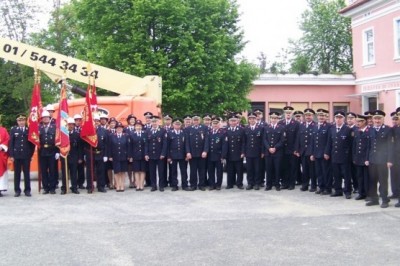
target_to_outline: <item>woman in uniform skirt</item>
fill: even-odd
[[[110,139],[110,150],[109,159],[113,164],[114,173],[116,181],[116,192],[124,192],[125,178],[127,174],[128,166],[128,161],[131,159],[130,154],[131,154],[130,149],[131,148],[129,135],[123,132],[123,127],[122,123],[118,122],[116,126],[116,133],[111,134]]]
[[[142,130],[143,128],[143,124],[141,120],[137,120],[135,123],[135,131],[130,133],[131,139],[132,154],[133,162],[132,169],[134,173],[136,186],[136,191],[143,191],[144,187],[144,184],[146,168],[145,154],[147,153],[146,137],[146,133]]]

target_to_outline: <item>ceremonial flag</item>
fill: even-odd
[[[35,82],[33,89],[31,101],[30,114],[29,113],[28,124],[29,128],[28,135],[28,140],[37,146],[40,145],[39,132],[39,123],[41,115],[43,108],[41,100],[40,86],[40,82]]]
[[[68,106],[66,92],[66,87],[64,82],[61,89],[61,94],[59,106],[59,110],[56,123],[56,137],[55,141],[60,150],[60,155],[65,158],[66,156],[67,158],[70,148],[69,134],[67,118],[69,117],[68,112]]]
[[[93,147],[96,147],[98,142],[97,135],[94,123],[93,116],[93,112],[98,110],[97,109],[97,102],[96,89],[94,85],[92,87],[89,83],[88,85],[86,95],[86,99],[83,114],[82,124],[82,128],[80,134],[81,138],[88,143]]]

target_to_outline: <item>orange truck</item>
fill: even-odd
[[[70,57],[23,43],[0,37],[0,58],[11,61],[31,67],[44,73],[57,84],[64,80],[73,80],[85,83],[95,83],[96,87],[117,93],[119,96],[101,96],[97,97],[99,111],[106,114],[110,117],[114,117],[121,122],[126,123],[126,119],[129,114],[134,114],[139,119],[144,119],[143,115],[146,110],[158,115],[161,115],[162,91],[162,81],[161,77],[152,75],[141,78],[101,66]],[[69,116],[80,114],[83,110],[86,98],[68,99]],[[34,175],[38,169],[38,165],[36,160],[37,156],[35,154],[34,159],[31,164],[31,170]],[[56,110],[55,117],[57,117],[58,104],[53,104]],[[74,91],[72,86],[66,86]]]

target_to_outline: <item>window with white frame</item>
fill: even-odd
[[[368,29],[363,32],[363,39],[364,61],[364,65],[371,64],[375,63],[375,59],[374,42],[374,34],[373,29]]]
[[[395,58],[400,58],[400,18],[396,18],[394,22],[394,38],[395,44]]]

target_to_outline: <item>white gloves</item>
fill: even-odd
[[[108,158],[107,157],[103,157],[103,161],[106,162],[107,162]]]
[[[55,160],[58,160],[60,158],[60,154],[58,153],[56,153],[55,156]]]

